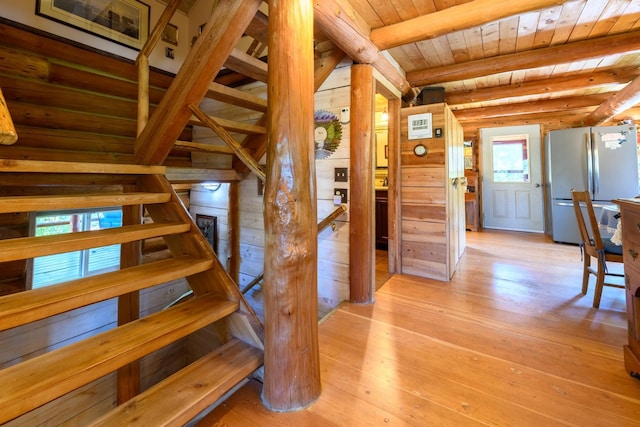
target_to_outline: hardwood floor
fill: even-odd
[[[385,426],[389,425],[444,426],[494,425],[499,426],[640,426],[640,381],[630,377],[623,368],[622,346],[627,339],[624,293],[621,289],[605,288],[600,309],[592,309],[593,278],[587,296],[581,295],[581,261],[578,247],[550,243],[546,237],[536,234],[486,231],[469,234],[466,252],[452,281],[445,283],[409,276],[395,276],[377,291],[375,305],[354,305],[345,303],[320,324],[319,334],[323,392],[318,400],[307,409],[286,414],[269,412],[260,404],[260,384],[253,380],[199,422],[198,426]]]

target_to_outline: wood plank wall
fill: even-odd
[[[336,231],[328,228],[318,235],[319,263],[318,269],[319,313],[322,317],[349,296],[348,258],[349,224],[348,213],[336,220]],[[255,174],[250,174],[240,184],[240,222],[241,258],[239,282],[242,288],[263,272],[264,252],[263,197],[258,191],[258,183]],[[328,158],[316,161],[318,208],[318,221],[334,211],[333,198],[334,188],[349,188],[349,183],[334,183],[334,167],[349,167],[349,124],[342,124],[342,139],[339,148]],[[194,217],[198,213],[218,216],[219,234],[219,257],[224,260],[228,255],[227,232],[228,191],[224,185],[215,194],[197,186],[193,186],[191,192],[191,212]],[[344,62],[325,82],[315,96],[315,110],[326,110],[340,117],[341,107],[349,107],[350,97],[350,62]],[[258,120],[260,114],[212,100],[204,100],[201,106],[204,111],[213,116],[254,123]],[[213,165],[220,167],[230,167],[230,156],[193,153],[193,163],[198,166]],[[202,143],[223,144],[209,129],[195,127],[193,132],[194,140]],[[257,287],[246,295],[258,314],[262,315],[262,291]],[[266,88],[264,84],[254,83],[241,88],[258,96],[266,97]],[[260,163],[266,163],[264,157]]]
[[[19,138],[15,145],[2,147],[1,158],[119,163],[132,162],[133,142],[136,135],[137,71],[132,61],[98,52],[81,45],[71,45],[62,40],[0,19],[0,83]],[[158,103],[174,76],[155,71],[149,76],[152,87],[150,93],[151,109]],[[175,166],[191,166],[190,152],[173,151],[165,164]],[[191,140],[191,129],[186,127],[181,139]]]
[[[464,207],[451,209],[451,196],[449,186],[450,170],[447,158],[453,153],[448,151],[452,140],[460,140],[460,150],[462,146],[462,132],[461,128],[446,105],[441,103],[401,109],[401,243],[402,273],[448,281],[465,244],[458,239],[465,237],[459,235],[460,225],[464,234],[464,226],[459,223],[459,208],[464,214]],[[408,140],[408,115],[432,113],[432,128],[443,128],[444,137]],[[412,150],[419,143],[427,146],[428,154],[423,157],[417,157]],[[457,245],[452,253],[451,244]]]

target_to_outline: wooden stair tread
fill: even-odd
[[[132,225],[100,230],[79,232],[46,236],[26,237],[0,240],[0,262],[11,261],[80,250],[129,242],[155,237],[186,232],[190,230],[191,224],[176,222],[168,222],[166,223],[155,223]]]
[[[210,294],[194,298],[173,307],[89,338],[28,360],[0,371],[0,381],[3,391],[0,395],[0,423],[3,423],[57,398],[169,344],[236,311],[239,306],[239,302],[226,300]]]
[[[224,345],[120,406],[96,421],[92,426],[123,426],[127,425],[164,426],[183,425],[222,396],[235,385],[248,376],[263,364],[263,352],[237,339],[233,339]]]
[[[225,145],[216,145],[204,143],[200,143],[188,141],[176,141],[175,147],[179,149],[208,152],[212,153],[225,154],[233,154],[233,150]]]
[[[0,213],[5,213],[58,210],[85,208],[124,206],[146,204],[164,203],[170,200],[171,195],[167,193],[149,193],[142,192],[138,193],[107,193],[85,194],[46,195],[24,196],[5,196],[1,198]]]
[[[188,257],[182,258],[172,258],[99,275],[84,278],[46,287],[13,294],[0,298],[0,330],[5,330],[100,301],[115,297],[130,292],[136,291],[180,278],[196,274],[212,267],[213,264],[211,260]]]
[[[165,166],[152,166],[128,164],[94,163],[50,161],[24,160],[2,159],[0,162],[0,172],[27,172],[50,173],[85,173],[108,174],[135,174],[146,175],[151,174],[164,175],[166,171]]]
[[[261,112],[267,112],[267,100],[265,99],[247,92],[225,86],[216,82],[212,82],[209,86],[206,97],[230,104]]]
[[[264,135],[267,132],[265,127],[227,119],[216,117],[212,117],[218,125],[232,133],[249,134],[249,135],[256,134]],[[189,124],[196,126],[207,127],[207,125],[194,116],[190,119]]]

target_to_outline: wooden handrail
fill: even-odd
[[[162,33],[181,3],[181,0],[170,0],[159,19],[156,23],[150,35],[138,55],[136,61],[138,68],[138,112],[137,135],[141,134],[148,121],[149,117],[149,56],[161,37]]]
[[[12,145],[17,141],[18,137],[10,114],[6,102],[0,88],[0,144],[5,145]]]
[[[159,19],[156,23],[144,46],[142,48],[139,53],[138,58],[144,56],[148,58],[154,48],[159,40],[166,26],[177,10],[182,0],[170,0]]]
[[[318,224],[318,232],[320,232],[328,226],[333,223],[334,220],[347,211],[346,205],[341,205],[335,209],[335,210],[322,220]],[[253,288],[258,283],[263,280],[263,274],[260,274],[253,280],[242,289],[242,293],[244,294]]]
[[[322,220],[318,223],[318,232],[320,232],[330,225],[334,220],[347,211],[347,209],[346,205],[342,204],[335,209],[335,210]]]

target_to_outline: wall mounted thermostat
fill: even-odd
[[[341,107],[340,118],[340,122],[343,124],[349,123],[350,119],[350,108],[348,107],[343,107],[342,109]]]

